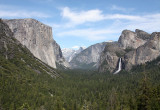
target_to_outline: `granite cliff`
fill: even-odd
[[[98,61],[101,53],[104,49],[104,48],[107,44],[107,42],[102,42],[104,43],[98,43],[90,46],[82,51],[78,54],[76,54],[70,62],[71,68],[87,69],[94,69],[98,68]]]
[[[128,30],[124,30],[121,35],[117,43],[109,43],[111,44],[107,45],[106,46],[100,57],[99,64],[99,71],[102,72],[109,71],[114,72],[118,66],[119,58],[122,58],[122,63],[123,61],[124,65],[123,69],[128,70],[130,70],[131,69],[133,65],[137,65],[147,63],[145,62],[151,61],[157,58],[160,54],[159,44],[160,40],[160,34],[159,32],[155,32],[151,34],[151,35],[141,30],[136,29],[135,32],[130,31]]]
[[[14,37],[29,49],[33,55],[39,59],[52,67],[56,68],[56,63],[63,65],[63,66],[68,67],[69,65],[65,60],[63,57],[60,46],[53,40],[52,32],[52,28],[34,19],[12,19],[10,20],[3,20],[9,27],[14,34],[13,38]]]
[[[149,62],[157,58],[160,54],[160,32],[155,32],[150,35],[150,39],[143,45],[132,51],[131,51],[124,55],[125,66],[126,70],[130,70],[132,67],[132,65],[136,65],[143,64],[147,62]]]
[[[146,42],[149,38],[150,35],[147,33],[141,30],[136,29],[135,32],[129,31],[131,30],[126,30],[122,31],[122,33],[118,41],[119,45],[120,43],[121,48],[125,49],[128,48],[133,48],[133,49],[137,48],[145,43],[146,43]]]
[[[11,31],[6,23],[4,23],[0,18],[0,65],[1,75],[7,74],[13,76],[18,78],[16,79],[21,80],[22,80],[21,74],[25,75],[27,74],[37,75],[38,78],[38,75],[45,75],[49,74],[50,76],[56,78],[61,76],[56,72],[56,70],[44,63],[35,57],[34,56],[29,50],[16,39],[13,37],[14,33],[12,32]],[[18,73],[19,75],[17,75]],[[18,77],[16,76],[20,76]]]

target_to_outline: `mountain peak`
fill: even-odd
[[[136,48],[144,44],[149,38],[150,34],[147,33],[141,30],[136,29],[136,31],[135,32],[128,30],[123,30],[121,36],[120,36],[118,41],[121,45],[121,47],[125,49],[126,48]]]
[[[150,34],[142,30],[138,29],[136,29],[135,32],[136,33],[138,38],[140,38],[144,40],[146,40],[150,39]]]
[[[87,69],[96,69],[98,67],[98,63],[99,57],[101,53],[104,49],[104,48],[107,44],[107,42],[101,42],[103,43],[98,43],[90,46],[77,54],[73,58],[70,62],[71,68]]]
[[[79,49],[77,50],[69,48],[66,48],[62,49],[62,52],[66,60],[66,61],[70,62],[74,57],[77,53],[78,54],[86,48],[84,47],[79,47]]]

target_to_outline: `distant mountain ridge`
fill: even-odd
[[[75,56],[85,49],[85,47],[79,47],[79,49],[78,50],[67,48],[62,49],[62,51],[63,55],[66,60],[66,61],[70,62],[73,58]]]
[[[74,57],[73,58],[70,62],[71,68],[86,69],[97,69],[98,67],[98,61],[101,53],[104,49],[104,48],[107,44],[109,42],[101,42],[103,43],[98,43],[90,46],[82,51]]]

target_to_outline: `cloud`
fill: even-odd
[[[110,20],[119,19],[128,20],[132,20],[141,21],[146,19],[140,16],[132,15],[116,14],[110,14],[112,15],[107,15],[105,16],[106,20]]]
[[[140,21],[132,21],[127,23],[125,27],[127,28],[125,29],[138,29],[136,28],[140,29],[150,32],[156,31],[160,31],[160,13],[158,14],[150,14],[143,16],[144,20]]]
[[[135,9],[133,8],[128,8],[120,7],[116,5],[112,5],[111,8],[111,10],[113,10],[125,12],[133,11]]]
[[[85,11],[74,11],[67,7],[65,7],[64,9],[63,7],[61,14],[63,18],[62,21],[63,21],[61,24],[47,23],[53,27],[54,31],[56,37],[64,37],[68,38],[75,37],[79,37],[79,38],[91,41],[96,41],[117,40],[123,30],[126,29],[134,31],[136,29],[140,29],[145,31],[148,32],[160,31],[160,13],[155,13],[149,14],[151,13],[138,15],[127,14],[123,14],[119,13],[115,14],[106,14],[102,11],[98,9],[89,10]],[[84,25],[79,25],[82,24]]]
[[[79,49],[81,47],[79,46],[74,46],[71,48],[75,49]]]
[[[47,18],[51,16],[48,15],[40,12],[34,11],[29,11],[23,10],[20,8],[15,6],[9,5],[0,5],[0,17],[3,18],[23,18],[27,17],[30,18],[34,17],[41,18]]]
[[[76,25],[85,23],[86,22],[93,22],[100,21],[104,19],[104,17],[101,10],[96,9],[92,10],[84,11],[77,12],[72,10],[68,7],[64,7],[63,9],[62,7],[62,11],[61,13],[62,17],[68,19],[72,25]]]
[[[86,46],[82,45],[84,46],[79,46],[78,45],[74,46],[71,48],[76,50],[80,49],[80,47],[82,47],[84,49],[86,49]]]
[[[103,29],[75,29],[73,30],[69,30],[58,33],[56,35],[60,37],[67,36],[65,37],[69,36],[73,36],[76,37],[85,38],[86,40],[93,41],[100,40],[104,40],[108,37],[109,37],[110,34],[117,33],[117,30]]]
[[[29,17],[27,18],[35,17],[42,18],[46,18],[51,17],[47,15],[39,12],[36,12],[32,11],[34,12],[22,11],[7,11],[1,10],[0,13],[0,17],[3,17],[1,18],[6,17],[10,17],[14,18],[12,17],[17,18],[18,17],[19,18]]]
[[[89,10],[85,11],[76,11],[72,10],[68,7],[64,7],[63,9],[62,7],[61,17],[62,15],[63,19],[67,19],[68,20],[67,22],[63,24],[63,26],[68,28],[69,27],[74,27],[78,25],[83,24],[85,25],[87,23],[94,23],[104,21],[108,21],[113,22],[119,20],[123,22],[123,24],[132,25],[143,27],[148,26],[146,27],[150,28],[149,25],[150,23],[150,26],[156,26],[155,28],[157,27],[156,22],[159,24],[160,20],[160,13],[138,15],[124,14],[119,14],[121,13],[115,14],[103,14],[103,11],[102,11],[98,9]],[[113,5],[112,9],[123,10],[127,10],[127,9],[119,7],[115,5]],[[127,27],[126,25],[125,27]]]
[[[112,5],[111,10],[115,10],[122,11],[126,11],[126,8],[115,6],[117,5]]]
[[[66,23],[67,24],[75,27],[74,28],[70,27],[69,27],[65,29],[64,28],[60,31],[59,31],[55,34],[59,37],[71,37],[69,36],[79,37],[88,40],[92,41],[107,40],[105,39],[109,40],[109,37],[115,37],[110,39],[118,39],[119,36],[122,30],[126,29],[133,30],[133,31],[136,29],[141,29],[148,32],[159,31],[160,31],[160,13],[149,14],[141,15],[137,15],[119,14],[102,14],[102,11],[100,10],[94,10],[82,11],[78,12],[72,11],[68,8],[66,6],[62,12],[63,19],[64,18],[66,18],[70,21]],[[101,25],[101,28],[86,26],[85,25],[85,24],[90,23],[92,24],[94,21],[94,26],[98,26],[99,25],[95,23],[98,22],[108,22],[106,21],[110,22],[110,23],[106,29],[105,23],[104,25]],[[77,25],[81,25],[79,24],[83,24],[83,28],[79,29]],[[64,25],[65,23],[64,22],[63,27],[67,25]],[[97,15],[97,19],[96,17]],[[92,18],[93,16],[93,20]]]
[[[61,8],[61,15],[63,18],[64,19],[70,20],[64,25],[67,27],[73,27],[77,25],[83,24],[88,22],[92,23],[94,22],[98,22],[104,20],[113,20],[117,19],[128,20],[132,20],[141,21],[145,19],[145,18],[142,17],[137,15],[133,15],[119,14],[103,14],[103,12],[101,10],[97,9],[90,10],[84,11],[79,11],[81,12],[71,10],[69,7],[63,7],[65,8]]]

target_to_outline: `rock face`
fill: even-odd
[[[101,53],[104,49],[105,45],[106,47],[107,42],[102,42],[104,43],[99,43],[91,46],[87,48],[75,56],[70,62],[71,67],[74,68],[89,69],[93,69],[94,67],[94,69],[98,67],[98,61]]]
[[[143,36],[143,32],[142,34],[140,30],[138,31],[137,29],[136,32],[133,32],[129,30],[124,30],[121,35],[118,41],[121,45],[121,46],[123,49],[130,48],[134,48],[134,49],[142,45],[146,42],[146,39],[142,39],[141,37]]]
[[[65,61],[62,55],[61,49],[60,48],[58,44],[53,40],[52,33],[52,28],[36,20],[32,19],[13,19],[11,20],[2,20],[6,23],[7,23],[14,34],[14,37],[24,45],[31,51],[33,55],[39,59],[52,67],[56,68],[56,62],[61,63],[66,66],[68,66],[68,65]]]
[[[68,62],[67,62],[63,56],[63,54],[60,47],[55,41],[54,39],[52,44],[54,49],[55,59],[56,57],[56,64],[57,62],[59,66],[60,65],[66,68],[67,66],[69,69],[70,66]]]
[[[73,58],[74,57],[78,54],[85,49],[85,47],[81,47],[77,50],[66,48],[62,49],[62,52],[66,60],[66,61],[70,62]]]
[[[101,53],[99,63],[99,70],[100,72],[111,71],[113,72],[116,68],[118,63],[119,57],[124,56],[122,55],[126,52],[121,48],[120,49],[120,44],[118,42],[115,42],[107,44],[103,52]]]
[[[13,37],[14,33],[9,29],[9,26],[0,19],[0,60],[1,58],[0,68],[3,74],[3,71],[9,75],[11,73],[18,74],[24,74],[28,73],[40,75],[38,74],[49,74],[50,76],[56,78],[61,76],[51,67],[41,61],[35,57],[33,55],[26,47],[27,46],[22,45],[18,40]],[[1,62],[7,62],[6,64]],[[13,74],[12,75],[13,77]]]
[[[155,32],[151,34],[151,35],[141,30],[136,29],[136,31],[134,32],[128,30],[124,30],[121,35],[118,41],[118,43],[111,43],[111,44],[106,46],[100,57],[99,64],[99,71],[102,72],[109,71],[114,72],[116,69],[118,63],[118,59],[121,58],[124,63],[126,71],[131,69],[133,65],[143,64],[148,61],[151,61],[156,58],[160,55],[160,48],[159,50],[160,44],[160,33]]]
[[[155,32],[151,34],[150,39],[150,40],[143,45],[132,51],[131,51],[124,55],[125,64],[126,66],[125,65],[126,70],[130,70],[133,65],[144,64],[146,62],[151,61],[157,58],[160,54],[160,32]]]

